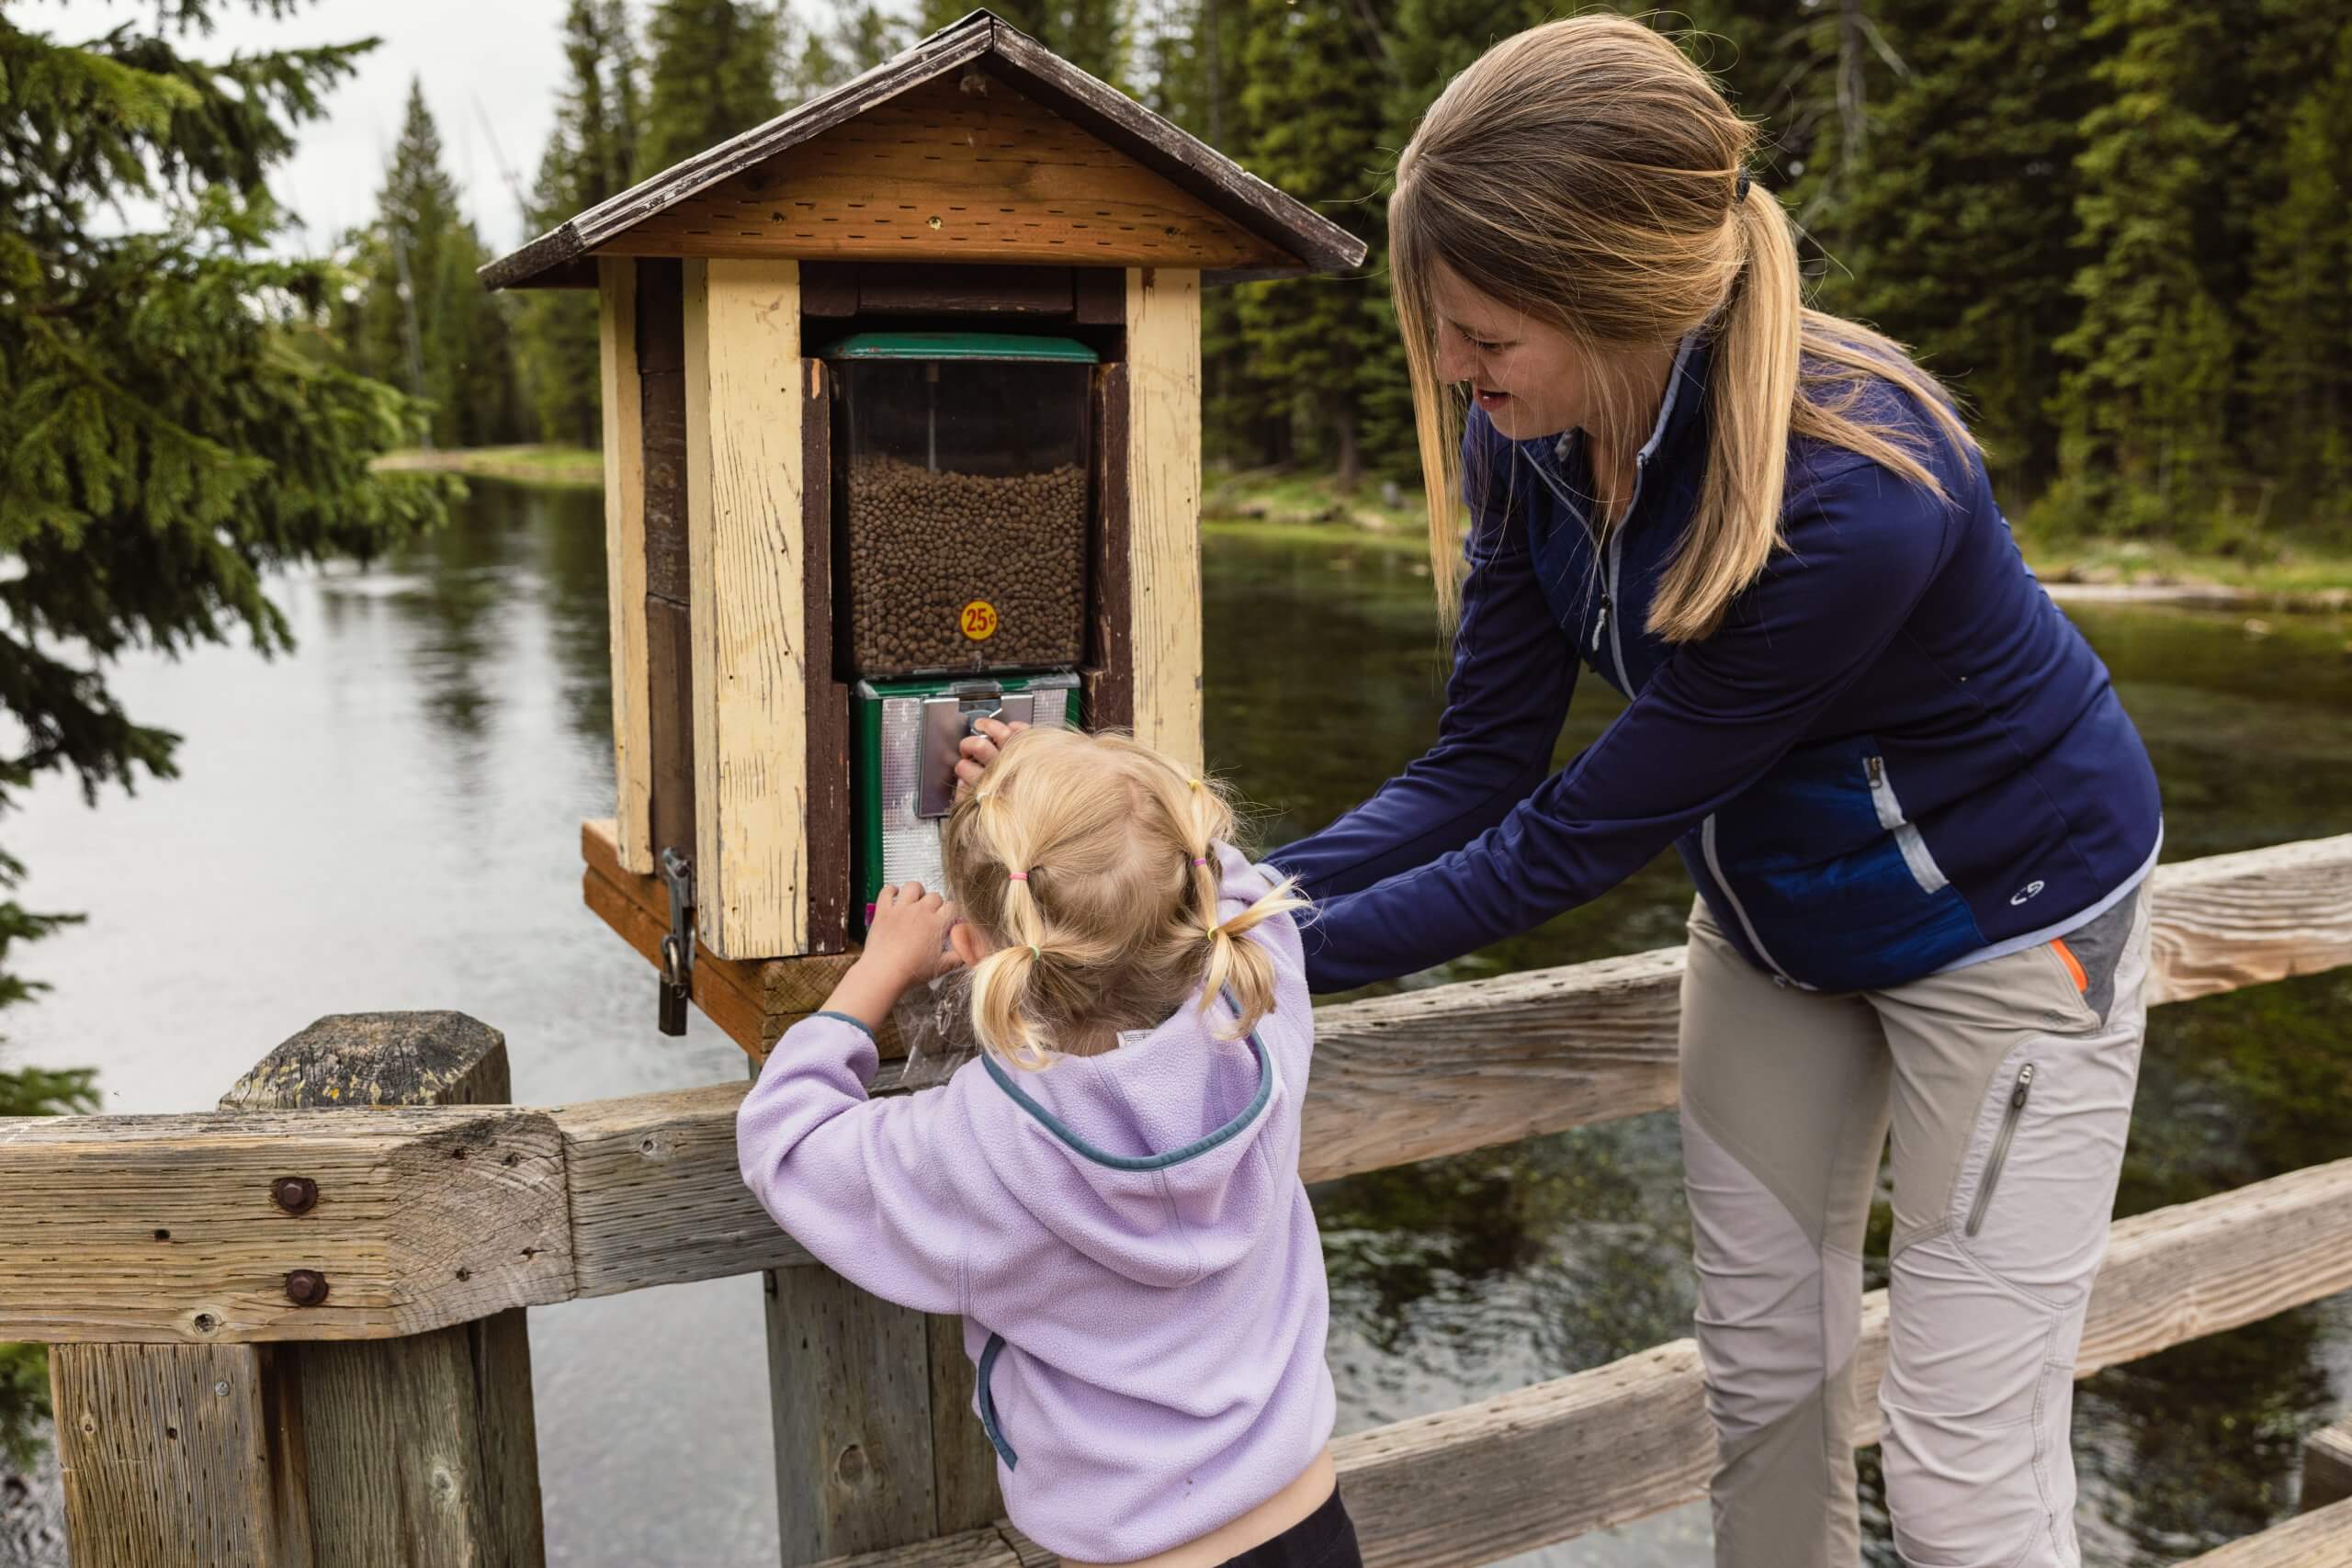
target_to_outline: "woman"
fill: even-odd
[[[1600,896],[1672,842],[1697,883],[1681,1006],[1682,1131],[1700,1279],[1698,1331],[1720,1451],[1712,1492],[1721,1565],[1853,1563],[1857,1559],[1855,1348],[1865,1224],[1891,1120],[1894,1146],[1891,1349],[1883,1391],[1886,1484],[1898,1549],[1914,1564],[2075,1564],[2068,1429],[2072,1367],[2117,1181],[2143,1028],[2147,877],[2161,834],[2155,778],[2101,664],[2030,578],[1991,496],[1979,454],[1939,387],[1883,336],[1803,307],[1790,222],[1747,171],[1755,134],[1667,39],[1613,16],[1582,16],[1499,44],[1449,85],[1401,156],[1390,218],[1394,287],[1411,372],[1442,604],[1455,626],[1455,660],[1435,748],[1331,827],[1272,856],[1321,908],[1307,934],[1310,983],[1328,992],[1408,973],[1484,946]],[[1622,716],[1564,771],[1545,776],[1580,661],[1630,700]],[[1465,577],[1455,587],[1447,383],[1472,389],[1458,463],[1473,513]]]
[[[1891,1118],[1894,1156],[1891,1351],[1883,1393],[1888,1500],[1904,1560],[1922,1564],[2073,1564],[2070,1373],[2114,1194],[2143,1032],[2148,922],[2139,889],[2155,858],[2161,825],[2153,769],[2097,658],[2032,581],[1991,497],[1980,456],[1937,385],[1882,336],[1802,307],[1790,222],[1746,171],[1754,132],[1668,40],[1616,17],[1581,16],[1501,43],[1450,85],[1401,157],[1391,213],[1392,265],[1430,489],[1432,548],[1452,562],[1442,383],[1467,382],[1476,401],[1459,448],[1474,516],[1447,707],[1436,747],[1355,811],[1273,857],[1322,908],[1309,938],[1311,983],[1328,991],[1407,973],[1524,930],[1602,893],[1674,842],[1697,885],[1681,1010],[1683,1152],[1700,1270],[1699,1335],[1720,1450],[1713,1490],[1719,1564],[1855,1562],[1854,1369],[1864,1227]],[[1624,713],[1565,771],[1544,778],[1580,660],[1631,700]]]

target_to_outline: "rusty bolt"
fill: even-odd
[[[316,1205],[317,1189],[315,1181],[306,1177],[284,1177],[272,1183],[272,1195],[278,1207],[289,1215],[304,1214]]]
[[[313,1306],[322,1303],[329,1294],[329,1283],[322,1273],[310,1269],[295,1269],[285,1276],[285,1291],[288,1298],[299,1306]]]

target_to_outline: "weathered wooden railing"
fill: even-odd
[[[866,1553],[867,1568],[1039,1568],[1047,1555],[1003,1522],[954,1329],[851,1291],[773,1227],[735,1178],[736,1084],[544,1110],[506,1107],[503,1043],[456,1014],[327,1020],[269,1055],[211,1114],[0,1121],[0,1338],[50,1342],[70,1523],[79,1564],[539,1562],[543,1555],[522,1307],[766,1269],[785,1561]],[[1321,1010],[1303,1172],[1310,1181],[1476,1148],[1671,1105],[1679,949],[1392,996]],[[1336,1446],[1369,1560],[1384,1568],[1477,1564],[1702,1496],[1712,1452],[1695,1347],[1688,1339],[1481,1403],[1344,1437]],[[2119,1223],[2087,1317],[2083,1373],[2352,1288],[2352,1157]],[[2352,963],[2352,835],[2165,866],[2155,879],[2154,1000],[2171,1002]],[[2211,1559],[2237,1565],[2352,1561],[2352,1502],[2338,1502]],[[2352,1486],[2352,1434],[2312,1443],[2311,1498]],[[1883,1366],[1886,1305],[1874,1295],[1863,1314],[1863,1389]]]

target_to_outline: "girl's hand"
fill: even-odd
[[[876,1029],[907,989],[955,968],[960,962],[948,944],[947,934],[958,919],[957,907],[915,882],[884,886],[878,893],[863,952],[829,998],[828,1010],[845,1013]]]
[[[975,727],[975,733],[965,737],[958,745],[961,757],[955,768],[958,799],[977,785],[987,767],[996,760],[999,749],[1013,734],[1031,727],[1025,722],[1006,722],[995,719],[981,719]]]

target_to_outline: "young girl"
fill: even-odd
[[[1043,728],[1015,735],[944,829],[950,904],[915,884],[883,891],[864,952],[820,1011],[785,1034],[741,1111],[737,1134],[743,1178],[771,1214],[816,1257],[861,1288],[911,1309],[960,1315],[978,1370],[977,1409],[998,1454],[999,1478],[1012,1523],[1070,1564],[1149,1562],[1168,1568],[1348,1568],[1360,1561],[1328,1449],[1335,1400],[1326,1362],[1327,1296],[1318,1237],[1297,1166],[1313,1028],[1291,886],[1231,849],[1232,812],[1217,791],[1132,740]],[[938,1089],[871,1101],[876,1030],[905,988],[958,964],[968,966],[973,1023],[985,1050]]]

